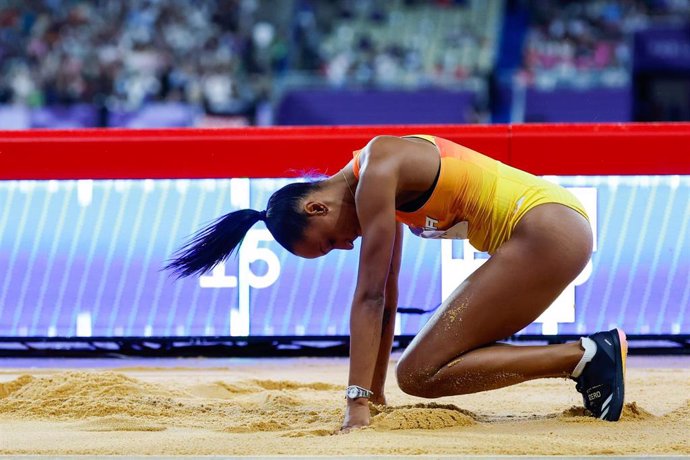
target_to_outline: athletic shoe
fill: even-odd
[[[619,329],[603,332],[598,332],[588,337],[597,344],[597,350],[590,362],[586,364],[580,376],[576,380],[576,390],[582,394],[584,405],[594,416],[602,420],[613,421],[619,420],[622,411],[624,400],[624,384],[625,364],[628,346],[625,333]]]

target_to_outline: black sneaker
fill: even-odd
[[[622,411],[624,399],[624,385],[625,363],[628,347],[625,333],[619,329],[603,332],[599,332],[589,336],[597,345],[597,350],[591,361],[586,364],[580,376],[576,380],[576,390],[582,394],[584,405],[594,416],[602,420],[613,421],[619,420]]]

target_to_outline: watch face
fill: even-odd
[[[355,388],[349,388],[347,391],[347,396],[352,399],[357,397],[358,393],[357,389]]]

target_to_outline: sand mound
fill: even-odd
[[[598,420],[593,417],[592,413],[583,407],[579,406],[572,406],[572,407],[562,412],[557,418],[566,421],[578,422],[582,423],[591,422],[597,422]],[[637,405],[635,401],[625,404],[622,411],[620,421],[640,421],[649,420],[655,417],[655,416]]]
[[[189,387],[187,391],[196,396],[223,399],[227,399],[232,398],[238,395],[255,393],[261,391],[257,386],[249,384],[245,382],[230,383],[219,381],[213,383],[196,385]]]
[[[189,394],[199,398],[222,399],[231,399],[240,394],[247,393],[251,393],[251,390],[242,391],[233,385],[230,385],[224,382],[212,382],[214,383],[198,384],[187,387],[186,390]]]
[[[141,420],[132,417],[118,416],[110,416],[87,421],[79,425],[79,429],[83,431],[96,432],[122,431],[131,432],[139,431],[144,432],[165,431],[166,427],[162,425]]]
[[[337,429],[333,430],[323,429],[313,429],[311,430],[304,430],[292,431],[282,435],[282,437],[294,438],[307,437],[318,437],[329,436],[337,434]]]
[[[340,391],[344,388],[341,386],[318,382],[304,383],[280,380],[276,381],[272,380],[248,380],[231,383],[219,381],[210,384],[196,385],[189,388],[190,393],[198,396],[225,399],[231,398],[237,395],[257,393],[262,393],[266,390],[288,390],[293,391],[302,390],[325,391]]]
[[[686,400],[684,404],[672,411],[665,415],[664,414],[664,418],[681,421],[685,421],[690,420],[690,400]]]
[[[419,404],[411,406],[387,407],[375,406],[371,411],[376,414],[371,420],[371,426],[378,430],[393,430],[420,429],[431,430],[444,428],[475,425],[477,421],[476,415],[452,405],[444,405],[433,403]]]
[[[0,383],[0,398],[4,398],[8,396],[18,390],[22,387],[30,383],[34,380],[34,377],[27,375],[23,375],[12,381],[4,383]]]
[[[166,389],[160,386],[143,382],[120,373],[112,372],[63,372],[50,377],[39,378],[28,376],[23,376],[2,386],[15,389],[7,392],[7,396],[20,396],[28,398],[50,399],[78,395],[84,395],[104,397],[117,397],[146,394],[151,395],[178,396],[184,394],[178,391]]]
[[[274,409],[290,409],[298,407],[303,405],[303,400],[296,396],[283,392],[269,392],[266,396],[263,405],[265,408]]]
[[[446,409],[403,408],[389,413],[380,414],[373,419],[371,424],[375,429],[390,430],[417,429],[425,429],[430,430],[460,426],[467,426],[476,423],[474,420],[458,412]]]
[[[234,433],[301,430],[306,437],[325,427],[335,427],[342,417],[342,408],[325,409],[318,401],[304,399],[304,389],[308,389],[311,397],[315,391],[331,391],[339,386],[316,382],[307,384],[288,381],[252,380],[232,383],[218,382],[194,385],[182,390],[144,382],[115,372],[66,372],[43,378],[23,376],[0,386],[0,414],[9,415],[24,419],[30,418],[58,420],[85,420],[80,429],[86,431],[163,431],[169,426],[198,426],[215,427],[219,431]]]
[[[267,401],[264,405],[255,407],[245,407],[238,416],[223,420],[224,427],[219,431],[234,433],[276,431],[291,431],[293,436],[301,436],[314,435],[315,430],[324,430],[332,433],[339,427],[338,423],[342,422],[343,410],[339,408],[330,409],[312,405],[305,407],[304,403],[293,405],[289,402],[297,399],[288,395],[276,395],[267,397]]]
[[[641,407],[640,408],[634,400],[633,402],[625,404],[621,416],[621,420],[626,421],[640,421],[649,420],[655,418],[655,416]]]
[[[566,420],[574,418],[584,418],[588,420],[594,420],[591,413],[583,407],[579,406],[572,406],[564,411],[557,417]]]
[[[229,426],[220,431],[231,433],[245,433],[258,432],[281,431],[289,429],[290,425],[284,421],[272,419],[265,420],[261,420]]]
[[[264,390],[300,390],[307,389],[319,391],[344,391],[344,386],[318,382],[304,383],[282,380],[277,381],[271,380],[254,380],[250,382]]]
[[[75,418],[80,419],[93,416],[106,416],[122,414],[132,416],[162,416],[171,415],[182,404],[175,401],[176,397],[186,396],[183,392],[148,383],[114,372],[65,372],[50,377],[40,378],[23,376],[2,386],[6,395],[0,401],[0,414],[10,414],[23,417],[56,418],[64,419]]]

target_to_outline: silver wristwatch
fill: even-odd
[[[346,390],[346,398],[353,400],[359,398],[370,398],[374,393],[371,391],[356,385],[349,385]]]

